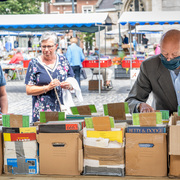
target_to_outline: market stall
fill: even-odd
[[[100,31],[104,29],[106,25],[111,25],[112,23],[108,15],[108,13],[92,13],[84,14],[80,13],[76,13],[74,14],[30,14],[26,15],[20,14],[22,15],[0,15],[1,22],[0,23],[0,30],[17,31],[48,31],[69,30],[75,30],[83,32],[91,32],[89,33],[99,32],[99,37],[100,35]],[[98,45],[99,47],[99,54],[100,52],[100,37],[99,39]],[[99,77],[100,75],[100,60],[99,62]],[[101,93],[101,90],[99,85],[99,93]]]
[[[163,11],[159,12],[159,11],[157,12],[124,12],[119,19],[118,22],[119,23],[122,25],[126,25],[127,24],[131,25],[130,28],[130,34],[131,32],[131,26],[142,25],[164,25],[168,24],[171,25],[176,24],[180,24],[180,12],[178,11]],[[132,59],[133,61],[132,52],[132,48],[130,48],[130,53],[131,59],[130,66],[130,70],[132,70]],[[130,36],[130,43],[131,41],[131,34]],[[132,83],[131,81],[131,85],[132,87]]]

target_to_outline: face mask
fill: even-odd
[[[174,70],[178,68],[180,65],[180,56],[176,57],[176,58],[169,60],[171,61],[167,61],[167,59],[161,54],[160,53],[160,58],[162,62],[162,63],[166,68],[170,70]]]

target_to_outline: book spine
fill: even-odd
[[[166,128],[164,127],[128,127],[127,129],[127,133],[166,133]]]

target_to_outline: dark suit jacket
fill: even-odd
[[[152,92],[153,94],[153,98],[154,104],[153,108],[156,110],[169,110],[171,115],[172,112],[178,111],[177,110],[178,105],[177,98],[173,84],[169,70],[166,68],[164,66],[161,62],[161,60],[158,55],[150,58],[146,60],[142,63],[140,68],[140,72],[135,83],[132,88],[126,100],[124,101],[128,102],[129,106],[130,112],[133,113],[135,108],[138,103],[146,102],[150,93]]]

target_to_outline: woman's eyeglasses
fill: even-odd
[[[53,48],[55,45],[47,45],[49,46],[44,45],[40,47],[42,47],[42,49],[44,49],[48,48],[49,50]]]

